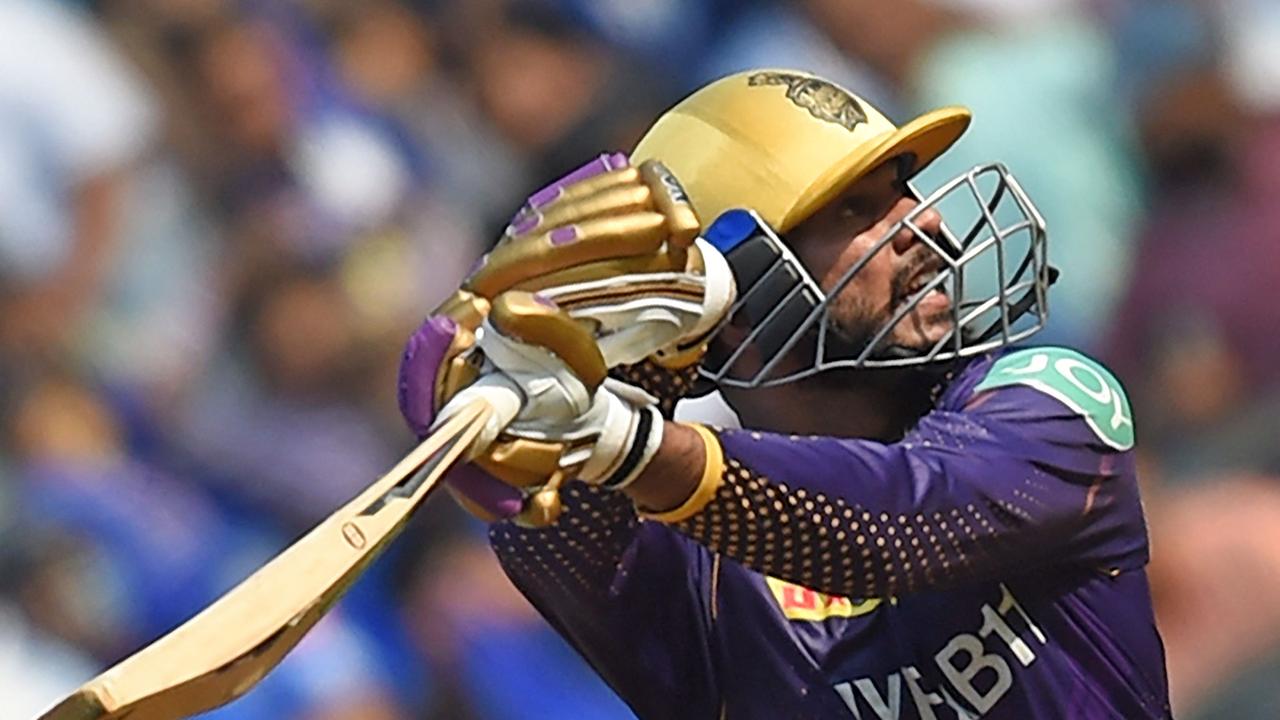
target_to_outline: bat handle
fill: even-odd
[[[432,433],[462,410],[477,404],[487,405],[491,411],[482,430],[471,443],[466,459],[470,460],[491,445],[504,428],[513,421],[522,409],[524,396],[515,382],[502,373],[489,373],[479,378],[452,398],[441,410],[431,428]]]

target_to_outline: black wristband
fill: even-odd
[[[601,483],[602,487],[609,490],[615,490],[625,482],[632,474],[643,457],[653,427],[656,410],[652,408],[647,408],[640,412],[636,431],[626,455],[616,471]]]

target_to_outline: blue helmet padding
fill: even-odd
[[[753,231],[758,227],[758,221],[752,213],[744,209],[732,209],[721,214],[703,234],[703,238],[723,254],[725,254],[753,235]]]

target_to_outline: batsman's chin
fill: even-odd
[[[919,307],[901,320],[891,336],[892,345],[922,352],[928,352],[950,335],[955,323],[948,306],[930,315],[924,315]]]
[[[911,314],[927,318],[939,319],[943,318],[950,319],[952,305],[950,296],[939,287],[931,290],[922,297],[916,304]]]

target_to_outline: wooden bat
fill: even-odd
[[[400,531],[444,475],[465,454],[496,408],[480,398],[456,413],[381,478],[245,580],[178,628],[96,677],[42,715],[38,720],[173,720],[216,708],[244,694],[277,665]]]

